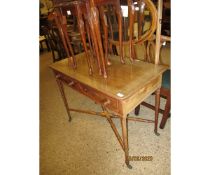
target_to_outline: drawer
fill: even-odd
[[[63,82],[69,86],[74,87],[78,86],[77,83],[78,85],[77,81],[76,81],[73,79],[69,77],[67,77],[67,76],[60,73],[56,73],[56,78],[60,80],[62,80],[62,82]]]
[[[56,74],[56,78],[60,79],[63,82],[75,90],[90,98],[97,103],[98,103],[105,106],[107,108],[115,112],[117,112],[119,111],[119,107],[118,100],[111,97],[97,90],[82,83],[67,76],[60,73],[54,73]]]
[[[105,106],[106,107],[111,110],[116,111],[118,110],[118,100],[111,97],[101,92],[86,85],[80,83],[79,85],[80,87],[80,92],[83,94],[87,96],[96,102],[100,104]]]

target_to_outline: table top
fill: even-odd
[[[120,59],[119,56],[109,56],[110,60],[111,58],[112,65],[107,67],[108,78],[106,79],[99,75],[96,65],[96,59],[93,70],[93,75],[88,75],[88,70],[87,61],[84,53],[80,53],[82,54],[76,55],[77,65],[77,69],[73,70],[68,64],[68,59],[64,59],[60,61],[53,63],[50,67],[54,70],[59,72],[76,80],[97,90],[102,92],[112,97],[119,99],[125,99],[129,97],[134,93],[138,91],[139,89],[144,87],[153,80],[162,74],[167,68],[166,66],[158,65],[154,65],[154,64],[141,61],[136,61],[132,63],[127,59],[125,64],[120,63]]]

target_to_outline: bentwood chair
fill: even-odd
[[[162,80],[162,84],[160,90],[160,96],[166,99],[166,103],[164,109],[159,109],[159,113],[161,113],[163,114],[162,119],[160,124],[160,128],[163,129],[170,114],[170,76],[170,67],[168,70],[163,73]],[[155,38],[155,36],[152,36],[148,42],[146,48],[147,46],[147,57],[146,61],[151,63],[152,62],[153,62],[155,54],[154,53],[155,47],[156,49]],[[160,44],[157,48],[159,50],[159,54],[161,55],[161,51],[163,44],[167,43],[165,42],[170,42],[170,37],[161,35],[160,38]],[[151,109],[155,110],[155,106],[145,102],[142,102],[141,105],[143,105]],[[140,103],[135,109],[135,114],[138,115],[139,115],[140,105]],[[163,64],[160,60],[159,64]]]
[[[141,60],[147,60],[147,56],[146,52],[147,46],[148,41],[150,41],[154,34],[156,29],[157,23],[157,10],[153,3],[149,0],[127,0],[126,4],[123,0],[123,6],[128,8],[128,17],[124,16],[123,19],[123,29],[124,27],[123,34],[123,56],[125,56],[129,58],[131,62]],[[139,58],[143,56],[142,55],[139,50],[139,47],[143,47],[144,53],[143,58]]]

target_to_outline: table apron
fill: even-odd
[[[132,94],[132,95],[125,99],[116,99],[91,87],[80,82],[74,79],[59,72],[55,71],[54,71],[56,78],[60,80],[64,83],[66,84],[73,89],[86,96],[93,100],[95,102],[105,107],[110,110],[115,114],[121,117],[126,115],[130,112],[135,109],[135,107],[145,100],[145,99],[159,88],[161,87],[162,75],[158,76],[150,81],[147,85]]]
[[[70,77],[56,71],[54,71],[55,75],[57,78],[58,79],[71,88],[84,95],[92,100],[98,104],[102,105],[113,112],[115,114],[121,116],[121,111],[122,111],[119,104],[120,104],[120,100],[118,99],[116,99],[102,92],[80,82]]]
[[[133,110],[135,109],[135,107],[145,100],[145,99],[159,88],[161,87],[162,79],[162,75],[159,76],[149,82],[147,85],[140,89],[128,98],[123,100],[120,105],[122,110],[123,115],[124,114],[127,114]]]

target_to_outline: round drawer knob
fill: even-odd
[[[110,100],[108,99],[107,98],[103,104],[105,106],[109,105],[110,104]]]
[[[70,86],[71,86],[75,83],[72,81],[69,83],[67,84]]]
[[[62,75],[58,74],[54,77],[57,79],[61,77],[61,76]]]

